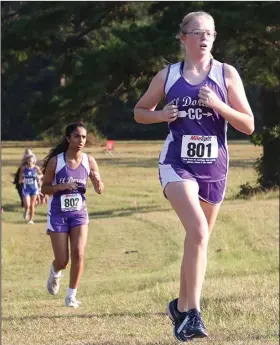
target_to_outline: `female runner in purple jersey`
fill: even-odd
[[[181,341],[187,341],[196,337],[206,337],[207,333],[200,312],[201,292],[206,269],[208,240],[224,196],[228,169],[228,154],[226,132],[228,123],[241,132],[250,135],[254,130],[254,118],[246,96],[241,78],[233,66],[215,61],[211,55],[211,51],[216,35],[214,21],[210,14],[203,12],[193,12],[186,15],[180,25],[179,39],[185,53],[184,61],[170,65],[157,73],[146,92],[135,106],[134,113],[136,122],[144,124],[167,122],[169,127],[169,133],[165,141],[159,160],[159,176],[164,194],[177,214],[186,232],[180,278],[179,297],[168,303],[167,312],[174,325],[174,336]],[[162,98],[166,98],[166,106],[161,110],[154,110]]]
[[[54,255],[54,260],[51,266],[50,273],[47,284],[47,288],[50,294],[54,295],[58,293],[59,289],[59,282],[61,275],[61,271],[66,268],[69,260],[69,255],[68,240],[70,240],[71,266],[69,286],[65,300],[65,306],[77,308],[80,303],[76,298],[77,289],[83,270],[84,254],[88,230],[88,217],[84,195],[86,191],[88,177],[90,177],[96,192],[100,195],[104,190],[104,186],[101,180],[97,163],[92,156],[83,153],[83,149],[86,143],[87,133],[85,126],[80,123],[75,123],[67,126],[65,136],[62,142],[55,147],[44,160],[43,167],[44,174],[42,188],[42,193],[50,195],[48,209],[48,227],[47,232],[50,236]]]

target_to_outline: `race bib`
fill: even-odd
[[[83,206],[83,202],[81,194],[77,193],[75,194],[67,194],[61,195],[61,199],[60,197],[61,203],[61,209],[63,212],[76,211],[81,210]]]
[[[217,136],[189,135],[183,135],[182,140],[181,155],[181,159],[183,163],[209,164],[215,164],[218,156],[218,147]]]
[[[24,178],[24,183],[25,185],[29,185],[34,184],[34,179],[32,178]]]

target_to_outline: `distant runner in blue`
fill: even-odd
[[[21,207],[24,207],[23,195],[22,192],[23,184],[19,182],[20,180],[20,178],[21,166],[26,164],[26,158],[32,156],[33,156],[34,160],[33,163],[36,164],[36,157],[32,150],[28,148],[26,148],[22,159],[21,164],[18,168],[14,176],[14,180],[12,181],[15,186],[20,197]],[[24,212],[24,216],[25,218],[25,214]]]
[[[236,69],[232,66],[215,60],[210,53],[216,37],[215,26],[212,16],[205,12],[191,12],[183,18],[178,36],[185,53],[185,60],[170,65],[157,73],[146,92],[135,106],[134,113],[136,122],[146,124],[168,122],[169,133],[164,143],[159,159],[159,177],[164,194],[177,214],[186,232],[183,258],[181,268],[179,297],[168,303],[167,312],[174,325],[174,334],[177,339],[184,342],[194,338],[207,337],[207,332],[202,319],[200,307],[201,293],[206,270],[208,241],[225,193],[229,162],[227,142],[227,128],[228,122],[240,132],[250,135],[254,130],[254,118],[246,96],[242,81]],[[162,110],[155,110],[158,104],[164,97],[167,103]]]
[[[28,224],[34,224],[33,220],[35,212],[35,207],[37,196],[39,192],[38,179],[42,178],[42,174],[39,167],[35,165],[35,160],[33,154],[24,158],[26,163],[21,166],[19,175],[20,177],[19,183],[22,184],[22,193],[25,211],[24,214],[24,219],[28,220]]]

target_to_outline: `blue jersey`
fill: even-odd
[[[37,167],[29,168],[26,166],[23,171],[23,189],[38,189],[37,171]]]
[[[66,216],[80,214],[84,211],[86,211],[85,196],[87,183],[90,169],[89,164],[88,155],[83,153],[82,160],[80,164],[76,169],[72,169],[67,166],[65,158],[65,153],[62,153],[56,156],[57,160],[54,180],[52,184],[56,185],[73,182],[77,184],[77,190],[73,191],[68,190],[62,191],[57,192],[51,196],[50,196],[48,204],[48,214],[52,216],[64,214]]]
[[[172,165],[180,165],[198,180],[211,181],[219,181],[226,178],[228,170],[227,126],[227,121],[213,109],[200,105],[198,94],[201,87],[208,86],[224,102],[228,104],[227,90],[224,78],[224,65],[212,58],[210,71],[204,80],[199,85],[193,85],[187,82],[183,76],[183,61],[169,66],[164,88],[167,103],[173,102],[178,108],[179,114],[177,119],[169,124],[169,133],[165,141],[159,160],[159,164]]]

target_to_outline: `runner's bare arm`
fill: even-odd
[[[248,101],[246,95],[243,84],[238,72],[233,66],[225,64],[225,76],[226,82],[228,86],[228,98],[231,108],[224,103],[219,112],[231,125],[239,131],[249,135],[253,133],[254,129],[254,119],[253,114]]]
[[[164,90],[164,85],[166,78],[168,69],[164,68],[163,70],[159,71],[155,77],[152,80],[146,92],[137,103],[134,109],[134,117],[136,122],[144,124],[148,124],[164,122],[169,122],[173,117],[171,113],[169,117],[163,110],[159,110],[155,111],[155,109],[159,102],[165,97]],[[170,109],[169,114],[172,107],[170,104]]]
[[[43,175],[41,170],[39,166],[35,166],[37,170],[38,178],[41,179],[43,178]]]
[[[104,185],[101,179],[97,162],[96,161],[92,156],[88,156],[89,161],[90,171],[89,176],[92,183],[96,192],[96,193],[101,194],[104,192]]]

